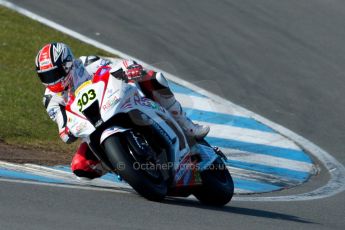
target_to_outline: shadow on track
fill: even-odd
[[[210,210],[221,212],[225,212],[234,214],[238,214],[242,215],[260,217],[274,219],[290,221],[301,223],[310,224],[317,224],[319,223],[311,222],[295,216],[281,213],[255,209],[239,207],[229,206],[220,207],[216,207],[204,205],[195,200],[169,197],[169,198],[161,202],[170,205],[186,206],[191,207]]]

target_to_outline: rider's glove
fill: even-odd
[[[66,126],[62,132],[60,132],[60,137],[64,142],[68,144],[72,143],[77,140],[77,137],[76,137],[71,133],[67,127]]]
[[[133,64],[129,66],[128,65],[126,72],[125,70],[125,74],[128,80],[131,81],[135,80],[134,81],[138,80],[143,77],[144,73],[143,67],[141,65],[137,64]]]

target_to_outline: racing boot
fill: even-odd
[[[205,137],[209,132],[210,131],[210,127],[206,125],[202,125],[192,122],[192,120],[187,117],[185,112],[184,112],[180,103],[176,100],[174,96],[170,98],[169,97],[170,105],[170,106],[165,107],[165,103],[161,103],[163,107],[164,107],[170,112],[177,122],[188,136],[193,137],[197,139],[201,139]]]
[[[93,154],[86,143],[81,143],[81,144],[73,158],[71,164],[71,168],[74,174],[80,178],[85,179],[93,179],[98,178],[104,175],[109,172],[102,164]]]

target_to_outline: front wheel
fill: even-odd
[[[209,205],[222,206],[227,204],[232,198],[234,191],[234,184],[231,176],[228,170],[223,162],[220,158],[217,158],[213,164],[207,169],[201,172],[202,183],[204,183],[200,187],[196,189],[193,193],[198,200],[202,203]]]
[[[137,162],[131,153],[128,146],[126,146],[126,141],[121,141],[121,136],[117,135],[112,135],[106,139],[103,143],[106,155],[118,174],[127,182],[141,195],[149,200],[158,201],[163,200],[167,193],[167,182],[163,178],[159,171],[154,177],[152,174],[146,172],[145,169],[135,167]]]

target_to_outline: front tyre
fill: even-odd
[[[193,193],[198,200],[202,203],[207,205],[222,206],[226,205],[232,198],[234,191],[234,184],[231,176],[225,165],[219,157],[208,169],[201,172],[202,183],[203,183],[201,187],[197,188]]]
[[[156,178],[152,177],[142,169],[135,168],[135,160],[132,154],[130,154],[128,146],[125,146],[125,141],[121,141],[121,136],[116,135],[109,136],[103,143],[104,149],[107,156],[112,165],[120,176],[127,182],[141,195],[149,200],[158,201],[163,200],[167,193],[167,183],[162,177]]]

